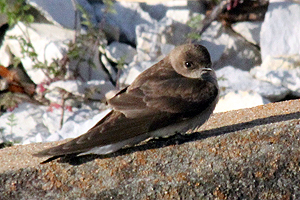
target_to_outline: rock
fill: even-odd
[[[133,57],[137,54],[137,52],[134,48],[129,45],[123,43],[117,42],[112,42],[111,44],[107,46],[105,50],[106,52],[106,56],[111,60],[116,63],[123,62],[127,64],[128,64],[133,61]]]
[[[1,26],[6,23],[7,23],[7,16],[4,14],[0,14],[0,26]]]
[[[146,24],[142,24],[136,27],[137,45],[136,47],[138,55],[135,61],[141,62],[144,61],[159,61],[166,55],[162,55],[162,53],[166,48],[170,50],[175,46],[181,44],[185,42],[186,38],[182,36],[189,34],[190,29],[188,26],[175,21],[171,19],[165,17],[157,23],[152,24],[150,25]]]
[[[51,133],[47,136],[50,136],[57,131],[59,131],[61,128],[62,109],[62,107],[60,106],[56,106],[58,107],[52,107],[50,111],[50,109],[43,113],[42,120],[43,118],[43,125],[47,127],[49,133]],[[63,123],[64,124],[68,118],[75,114],[74,113],[73,110],[70,110],[65,108],[64,110]],[[44,142],[46,141],[45,138],[47,137],[44,137],[42,141]]]
[[[122,74],[119,80],[120,83],[124,85],[128,85],[132,83],[138,75],[144,71],[145,70],[152,66],[152,65],[156,63],[157,62],[144,61],[146,62],[135,62],[131,63],[128,67],[127,64],[122,71]]]
[[[140,7],[144,10],[142,11],[148,12],[151,17],[152,18],[158,21],[165,17],[167,12],[168,8],[165,4],[164,6],[164,2],[160,2],[158,5],[157,3],[151,4],[151,1],[150,1],[146,3],[140,3]]]
[[[230,65],[243,70],[249,71],[253,66],[261,64],[260,51],[256,47],[246,42],[231,31],[227,29],[223,30],[221,23],[217,22],[212,22],[208,29],[202,34],[200,44],[204,45],[208,49],[211,54],[211,58],[215,69],[218,69],[228,65]]]
[[[293,95],[300,96],[300,56],[298,55],[287,55],[285,56],[280,56],[274,57],[268,56],[264,61],[261,66],[253,68],[250,72],[255,78],[261,80],[269,82],[277,86],[283,86],[287,88],[292,91]]]
[[[185,24],[191,19],[192,15],[191,11],[185,9],[183,10],[174,10],[170,9],[172,10],[167,10],[166,14],[166,18],[167,17],[175,21],[179,22],[183,24]]]
[[[33,46],[38,55],[37,59],[41,62],[47,62],[48,64],[52,63],[54,59],[61,59],[63,56],[63,52],[67,51],[67,47],[66,43],[74,38],[75,32],[73,31],[46,24],[31,24],[30,27],[26,27],[23,23],[19,22],[17,26],[10,30],[6,32],[6,38],[0,50],[1,59],[1,63],[7,67],[12,61],[12,54],[20,58],[23,65],[27,73],[33,81],[37,84],[41,83],[48,79],[42,69],[33,68],[34,63],[30,58],[26,56],[24,57],[18,40],[9,38],[11,36],[17,36],[26,37],[22,34],[27,31]]]
[[[266,13],[264,21],[262,25],[260,39],[261,43],[260,41],[262,59],[265,60],[269,56],[277,56],[291,54],[300,54],[300,30],[296,27],[300,27],[300,4],[295,2],[285,1],[276,1],[272,0],[269,4],[267,13]]]
[[[102,12],[106,9],[104,4],[93,4],[93,5],[97,18],[103,20],[112,26],[121,28],[120,29],[120,36],[121,42],[128,41],[133,44],[135,43],[136,37],[135,29],[137,25],[143,24],[147,24],[149,25],[155,23],[156,20],[152,19],[148,13],[142,10],[142,9],[139,4],[140,3],[133,2],[135,3],[122,1],[120,2],[118,1],[114,3],[113,8],[116,12],[114,13],[107,12],[109,13]]]
[[[218,81],[221,92],[220,96],[223,96],[230,92],[247,91],[257,92],[258,93],[265,98],[266,98],[271,101],[278,101],[284,99],[286,95],[290,92],[290,90],[280,85],[274,85],[267,81],[254,79],[249,72],[240,70],[235,68],[231,66],[228,66],[223,68],[216,71],[217,77],[218,77]]]
[[[214,113],[220,112],[224,112],[232,110],[236,110],[245,108],[249,108],[268,103],[270,103],[270,101],[269,101],[256,92],[250,91],[240,91],[236,92],[230,92],[225,95],[226,96],[221,96],[218,103],[215,108]]]
[[[62,90],[72,94],[73,95],[82,100],[82,98],[88,99],[99,100],[105,101],[105,95],[112,90],[115,90],[115,87],[110,83],[112,82],[101,80],[92,80],[85,83],[82,82],[77,80],[68,80],[64,81],[60,80],[62,81],[57,81],[50,84],[47,89],[50,91],[46,93],[45,98],[47,98],[50,102],[55,103],[61,104],[62,100]],[[72,105],[73,102],[66,101],[67,105]]]
[[[232,27],[234,31],[240,34],[248,41],[256,45],[260,45],[260,34],[261,30],[262,22],[240,22],[238,23],[234,23]]]
[[[47,128],[43,123],[43,114],[47,108],[44,106],[39,106],[32,104],[26,103],[22,103],[16,108],[11,112],[7,112],[0,116],[0,122],[1,120],[0,128],[3,129],[0,139],[1,142],[6,141],[13,141],[19,143],[26,141],[31,135],[35,136],[39,134],[43,137],[49,136],[49,132]],[[10,123],[9,118],[13,116],[14,120],[15,119],[13,123]],[[39,139],[35,141],[40,142]]]
[[[84,87],[82,81],[70,80],[65,81],[61,80],[62,81],[57,81],[50,84],[47,89],[48,89],[48,91],[45,95],[45,98],[49,100],[52,103],[62,104],[63,99],[66,99],[67,95],[66,93],[70,93],[78,98],[83,98],[84,96]],[[66,105],[71,106],[74,104],[74,101],[67,100],[66,103]]]
[[[73,199],[79,198],[84,199],[252,199],[256,197],[260,199],[300,199],[297,183],[300,178],[299,169],[299,146],[300,130],[299,121],[300,100],[277,103],[273,103],[253,108],[214,114],[197,132],[183,136],[158,139],[105,156],[85,156],[75,159],[63,159],[42,165],[38,163],[46,159],[31,156],[36,152],[62,143],[63,142],[33,144],[27,145],[17,145],[0,150],[0,191],[2,199],[62,199],[66,197]]]
[[[85,44],[84,48],[80,49],[79,52],[80,56],[76,59],[71,59],[67,70],[70,75],[69,76],[70,79],[75,78],[79,79],[80,81],[99,80],[109,80],[109,77],[107,73],[103,68],[102,64],[100,61],[101,55],[100,57],[100,52],[98,51],[99,47],[93,43],[90,42],[90,44]]]
[[[86,98],[94,100],[100,100],[104,102],[106,101],[106,98],[109,92],[116,90],[116,89],[112,84],[110,81],[100,80],[92,80],[87,82],[84,85],[84,93],[86,97]]]
[[[85,133],[111,111],[111,109],[108,109],[99,113],[99,110],[95,110],[91,111],[92,110],[81,109],[83,110],[79,110],[72,115],[72,116],[68,118],[61,129],[46,139],[46,141],[56,141],[69,138],[74,138],[79,136]],[[58,139],[53,137],[53,135],[58,135]]]
[[[73,29],[77,28],[79,24],[76,24],[76,13],[75,13],[77,9],[72,0],[57,1],[53,1],[35,0],[29,0],[26,2],[35,8],[51,23],[62,26],[69,29]],[[77,0],[76,3],[83,7],[90,15],[91,20],[95,23],[96,21],[93,8],[91,6],[86,0]]]
[[[115,79],[119,78],[117,77],[117,73],[116,71],[111,64],[107,58],[103,53],[101,56],[101,61],[108,72],[113,81],[118,81]]]
[[[2,114],[0,118],[1,123],[0,126],[0,142],[11,141],[15,143],[26,144],[37,142],[55,141],[72,137],[76,137],[79,135],[84,133],[109,112],[110,110],[103,106],[101,106],[107,110],[99,113],[99,108],[94,110],[83,108],[79,109],[75,107],[69,108],[65,107],[63,119],[63,125],[61,128],[61,121],[62,109],[60,104],[52,104],[48,107],[26,103],[20,103],[13,111]],[[13,121],[9,119],[13,117]]]
[[[159,2],[159,4],[155,1],[149,1],[146,3],[141,3],[140,5],[143,10],[149,13],[152,18],[158,21],[162,19],[166,16],[174,20],[182,23],[186,23],[189,18],[195,13],[200,13],[198,12],[205,14],[206,10],[204,3],[201,1],[163,1]]]
[[[61,81],[52,82],[47,89],[51,91],[56,89],[57,88],[73,94],[78,96],[82,94],[84,91],[83,87],[83,83],[79,81],[75,80],[69,80],[63,81],[65,80],[59,80]]]

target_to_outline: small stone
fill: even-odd
[[[111,44],[106,47],[106,51],[105,51],[108,58],[112,60],[112,61],[116,63],[123,62],[127,64],[133,61],[133,57],[137,54],[137,51],[132,47],[131,46],[124,43],[116,42],[112,42]]]
[[[231,92],[227,94],[224,96],[220,97],[219,101],[215,108],[214,113],[221,112],[225,112],[227,111],[240,109],[253,107],[265,104],[270,102],[264,98],[259,94],[257,92],[245,91],[239,91],[237,92]]]
[[[223,29],[221,23],[217,22],[213,22],[203,34],[202,33],[200,44],[204,45],[208,49],[211,54],[211,58],[215,69],[218,69],[228,65],[230,65],[243,70],[249,70],[256,65],[258,65],[261,63],[261,59],[260,52],[255,46],[248,43],[238,37],[230,31]]]
[[[264,61],[261,66],[253,68],[250,72],[256,79],[266,81],[271,83],[276,86],[283,86],[290,90],[294,95],[299,96],[300,96],[300,56],[298,55],[287,55],[285,56],[278,56],[274,57],[268,56]]]
[[[234,30],[235,31],[240,34],[248,41],[256,45],[259,45],[260,43],[260,34],[261,30],[262,22],[239,22],[235,24],[234,23],[232,27]]]
[[[224,95],[230,92],[245,91],[253,91],[258,93],[264,97],[271,101],[278,101],[284,98],[290,91],[289,89],[279,85],[273,85],[272,83],[262,80],[260,80],[254,79],[248,71],[244,71],[239,69],[237,69],[231,66],[228,66],[223,68],[216,71],[217,76],[219,80],[218,81],[221,92],[221,95]]]

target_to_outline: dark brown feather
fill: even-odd
[[[94,148],[117,143],[139,136],[182,121],[190,119],[200,114],[209,107],[212,102],[218,97],[218,87],[216,82],[205,80],[201,78],[188,78],[176,72],[170,61],[170,56],[167,57],[145,71],[128,87],[123,89],[107,102],[114,109],[85,134],[66,143],[43,151],[37,154],[38,156],[49,155],[57,156],[61,155],[86,152]],[[200,70],[210,64],[210,60],[206,65],[196,65]],[[206,62],[206,60],[200,56],[196,55]],[[190,46],[182,46],[185,48]],[[206,49],[204,53],[208,53]]]

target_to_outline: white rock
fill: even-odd
[[[231,92],[220,98],[218,103],[215,108],[214,113],[221,112],[225,112],[227,111],[240,109],[253,107],[265,104],[270,102],[262,97],[262,96],[255,92],[247,91],[239,91],[237,92]]]
[[[45,99],[46,98],[51,101],[49,102],[61,104],[62,100],[62,89],[76,96],[78,96],[84,98],[89,98],[95,100],[105,100],[105,95],[112,90],[116,90],[115,89],[111,82],[102,80],[92,80],[85,83],[82,82],[77,80],[68,80],[64,81],[60,80],[62,81],[57,81],[50,84],[47,89],[49,90],[49,92],[45,94]],[[66,102],[67,104],[68,105],[72,105],[72,101],[71,104]]]
[[[87,45],[83,56],[77,59],[71,60],[68,66],[68,72],[72,72],[70,77],[76,77],[80,80],[84,81],[95,80],[108,80],[108,76],[104,70],[99,58],[100,58],[100,52],[98,51],[99,47],[96,45],[91,43],[88,47]],[[84,52],[79,52],[82,53]]]
[[[76,114],[76,119],[72,119],[70,118],[63,126],[61,130],[57,131],[56,135],[57,134],[59,135],[59,139],[73,138],[83,134],[85,133],[91,128],[107,114],[112,110],[108,109],[106,110],[101,112],[97,114],[93,111],[93,112],[83,110]],[[49,141],[53,140],[53,138],[54,137],[50,137],[46,140]],[[56,140],[57,138],[56,136],[54,139]]]
[[[99,100],[105,100],[105,97],[106,99],[108,93],[115,90],[116,89],[112,84],[111,82],[102,80],[92,80],[85,83],[84,87],[85,93],[90,92],[91,92],[91,96],[89,97],[90,99]]]
[[[116,81],[117,77],[117,74],[115,70],[108,60],[104,54],[102,54],[101,57],[101,62],[102,62],[104,66],[107,70],[113,80]]]
[[[177,10],[173,9],[175,10],[167,10],[166,15],[166,17],[170,18],[175,21],[177,21],[181,23],[185,24],[191,19],[192,13],[191,11],[187,10]]]
[[[135,43],[136,37],[135,31],[135,27],[140,24],[149,24],[149,25],[155,22],[157,20],[152,19],[148,13],[142,10],[138,2],[132,2],[118,1],[114,3],[113,8],[116,12],[117,13],[106,13],[102,12],[105,10],[105,5],[101,4],[97,4],[93,5],[96,15],[99,19],[103,19],[108,23],[113,26],[119,27],[121,32],[121,38],[123,37],[124,42],[124,38],[131,42],[131,43]]]
[[[58,80],[60,81],[53,82],[48,86],[48,90],[51,90],[49,91],[59,88],[57,89],[62,89],[66,91],[75,95],[81,95],[84,91],[84,87],[82,82],[77,80],[69,80],[63,81],[65,80]]]
[[[152,66],[152,65],[156,63],[157,62],[146,61],[144,62],[134,62],[129,65],[130,66],[125,66],[120,77],[119,82],[124,85],[129,85],[134,81],[137,76],[145,70]]]
[[[29,57],[23,58],[22,51],[19,42],[15,39],[10,39],[9,36],[20,36],[24,37],[23,33],[27,32],[35,50],[38,54],[37,59],[41,62],[53,63],[53,59],[61,59],[63,56],[63,52],[67,51],[67,41],[74,39],[75,32],[73,31],[57,27],[52,25],[46,24],[31,24],[31,27],[27,27],[22,23],[20,22],[12,29],[6,32],[5,40],[0,50],[1,59],[1,63],[6,66],[12,62],[11,54],[21,58],[22,63],[27,73],[34,82],[38,84],[44,81],[47,77],[44,72],[40,69],[34,69],[33,66],[34,64]]]
[[[218,70],[216,70],[216,72],[218,79],[219,86],[221,90],[221,96],[226,94],[230,92],[245,91],[253,91],[258,93],[271,101],[277,101],[283,99],[290,91],[290,90],[282,86],[277,86],[265,81],[257,80],[252,77],[248,71],[243,71],[239,69],[237,69],[231,66],[227,66]]]
[[[65,1],[57,0],[48,1],[42,0],[27,0],[27,4],[28,3],[39,11],[47,20],[56,25],[60,25],[66,28],[73,29],[78,26],[78,23],[77,26],[75,25],[76,19],[76,5],[74,5],[72,0],[63,0]],[[83,7],[90,15],[92,22],[96,21],[93,8],[91,6],[86,0],[77,0],[73,2],[75,2]]]
[[[51,110],[51,111],[44,112],[43,117],[42,115],[43,123],[46,127],[47,127],[49,132],[52,133],[56,132],[56,131],[60,130],[61,126],[61,122],[62,108],[57,108],[53,107]],[[64,110],[63,123],[65,123],[67,119],[73,115],[73,112],[72,112],[67,109]]]
[[[260,43],[260,35],[262,22],[239,22],[234,24],[233,24],[232,28],[238,33],[242,35],[246,40],[256,45],[259,45]]]
[[[300,96],[300,55],[290,55],[288,56],[280,56],[274,57],[268,56],[264,61],[261,66],[253,68],[250,72],[255,78],[261,80],[269,82],[277,86],[283,86],[287,88],[292,91],[293,95]]]
[[[3,114],[0,118],[0,128],[4,128],[4,130],[1,138],[0,136],[0,141],[3,142],[3,137],[5,140],[9,140],[17,142],[22,142],[29,138],[30,136],[40,134],[39,138],[40,137],[46,137],[50,135],[47,128],[43,123],[43,118],[42,118],[44,111],[45,113],[46,107],[44,106],[39,106],[27,103],[21,104],[11,112],[7,112]],[[9,124],[9,118],[13,113],[15,120],[15,125],[11,126]]]
[[[85,88],[83,83],[81,81],[75,80],[65,80],[67,81],[59,80],[61,81],[52,82],[47,88],[48,92],[45,94],[45,98],[49,100],[51,103],[55,103],[60,104],[62,103],[63,98],[65,98],[62,91],[64,90],[76,96],[83,97],[84,97]],[[66,101],[67,104],[65,105],[71,105],[73,104],[69,101]]]
[[[217,22],[213,22],[203,34],[202,33],[200,44],[204,45],[209,50],[213,64],[216,69],[229,65],[239,68],[243,70],[250,70],[252,67],[261,63],[260,54],[257,48],[241,39],[233,35],[229,32],[224,32],[221,23]]]
[[[105,48],[107,57],[113,61],[113,62],[117,63],[121,61],[123,61],[127,64],[128,64],[133,61],[133,57],[137,54],[137,51],[132,47],[131,46],[124,43],[117,42],[113,42]]]
[[[176,22],[169,18],[165,17],[157,23],[154,23],[150,25],[146,24],[137,25],[136,29],[137,43],[136,49],[138,54],[135,61],[141,62],[144,61],[159,61],[166,55],[162,55],[162,53],[167,53],[166,49],[170,50],[170,48],[180,44],[185,43],[186,37],[182,37],[190,32],[190,28],[186,25]]]
[[[265,15],[264,21],[262,25],[260,39],[261,52],[263,61],[268,55],[275,56],[287,54],[300,54],[300,19],[300,4],[288,1],[284,1],[280,2],[271,0],[269,3],[268,10]]]

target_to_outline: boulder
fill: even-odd
[[[51,23],[55,24],[56,26],[60,26],[69,29],[75,29],[79,26],[77,18],[79,17],[76,13],[77,8],[75,7],[78,5],[74,5],[74,2],[79,5],[83,7],[90,15],[91,20],[95,23],[96,21],[93,8],[86,0],[78,0],[74,1],[70,0],[66,0],[62,1],[58,0],[49,1],[39,0],[27,0],[29,1],[25,1],[32,6],[40,12],[42,16],[43,16]],[[76,23],[77,20],[77,24]]]
[[[295,55],[275,56],[277,57],[268,56],[264,61],[261,66],[256,67],[251,70],[250,72],[256,79],[266,81],[272,83],[273,85],[281,87],[282,86],[288,89],[295,95],[299,97],[300,97],[300,55],[296,54]]]
[[[110,12],[105,13],[105,6],[106,5],[97,3],[93,4],[93,5],[97,18],[101,20],[98,21],[104,20],[104,21],[112,26],[121,28],[120,29],[120,41],[122,42],[126,41],[131,43],[134,44],[136,39],[136,35],[135,30],[136,26],[142,24],[147,24],[149,25],[155,23],[156,20],[152,19],[151,16],[140,7],[139,3],[135,2],[118,1],[114,3],[112,8],[116,11],[112,13]]]
[[[220,112],[224,112],[232,110],[236,110],[245,108],[249,108],[269,103],[271,102],[269,101],[256,92],[250,91],[238,91],[236,92],[230,92],[220,97],[219,101],[216,106],[214,113]]]
[[[212,22],[212,23],[205,32],[201,35],[201,39],[200,44],[204,45],[208,49],[211,54],[211,58],[215,69],[218,69],[228,65],[230,65],[243,70],[249,71],[253,67],[261,63],[260,51],[256,47],[238,36],[234,32],[229,29],[223,28],[222,24],[218,22]]]
[[[104,156],[95,156],[89,155],[78,158],[57,160],[46,164],[38,164],[46,158],[33,157],[32,154],[41,150],[63,143],[61,142],[18,145],[0,150],[0,191],[2,199],[61,199],[66,198],[79,199],[251,199],[255,198],[264,200],[275,199],[299,199],[300,195],[297,183],[300,179],[299,168],[300,130],[299,121],[300,100],[289,101],[269,104],[252,108],[214,114],[198,131],[190,134],[152,140],[134,147],[124,149],[116,153]]]
[[[216,72],[221,93],[220,94],[222,97],[228,93],[233,92],[235,93],[239,91],[251,91],[259,94],[270,101],[278,101],[284,99],[286,95],[290,93],[289,89],[281,85],[275,85],[265,80],[256,79],[247,71],[240,70],[235,68],[231,66],[228,66],[223,68],[216,71]],[[252,102],[242,102],[247,104]]]
[[[42,69],[33,68],[34,62],[26,55],[22,55],[22,49],[20,44],[20,40],[9,37],[21,37],[25,39],[25,40],[29,38],[34,48],[36,53],[38,53],[37,60],[43,63],[46,62],[49,64],[51,63],[56,59],[61,59],[68,48],[66,43],[74,38],[75,32],[71,30],[61,28],[53,25],[45,24],[40,24],[34,23],[27,27],[21,22],[20,22],[10,30],[6,32],[6,34],[4,42],[0,49],[1,61],[1,65],[8,66],[12,61],[12,54],[17,57],[21,58],[21,61],[27,73],[33,81],[37,84],[41,83],[48,79],[47,75],[46,75]],[[29,37],[25,36],[24,33],[27,33]]]
[[[269,56],[276,56],[292,54],[300,54],[300,32],[298,27],[300,27],[300,4],[296,2],[286,1],[271,0],[269,4],[267,13],[265,14],[265,18],[261,28],[260,41],[262,59],[265,60]]]
[[[239,22],[232,25],[233,30],[238,33],[242,35],[247,41],[252,43],[256,45],[260,45],[260,35],[262,23],[262,22],[257,21],[259,22]]]
[[[117,42],[113,42],[107,46],[105,50],[107,58],[111,60],[116,63],[123,62],[127,64],[128,64],[133,61],[133,57],[137,54],[137,51],[132,47],[131,46],[124,43]]]

